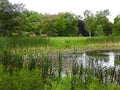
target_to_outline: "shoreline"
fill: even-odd
[[[77,49],[73,50],[71,49],[67,50],[63,50],[62,53],[66,54],[71,53],[75,53],[73,52],[78,53],[91,52],[94,51],[111,51],[118,50],[119,52],[120,48],[89,48],[87,49]]]

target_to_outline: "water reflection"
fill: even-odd
[[[110,67],[114,67],[114,65],[115,57],[114,52],[109,52],[108,55],[108,62],[104,62],[103,65],[104,66]]]
[[[63,55],[62,59],[64,60],[62,61],[66,63],[62,64],[64,65],[62,66],[67,65],[67,69],[62,72],[62,76],[66,75],[66,72],[70,71],[71,76],[72,75],[79,76],[82,80],[82,81],[86,82],[86,80],[89,81],[85,78],[88,78],[93,77],[98,79],[100,83],[106,83],[111,82],[111,83],[115,82],[115,83],[120,85],[120,51],[94,51],[92,52],[76,53],[70,54],[66,55],[68,54]],[[68,64],[68,62],[73,62],[69,64],[72,66],[70,68]],[[77,60],[77,64],[76,62]]]
[[[84,67],[89,67],[87,66],[92,67],[99,67],[97,66],[106,67],[112,67],[117,66],[115,67],[120,67],[120,51],[96,51],[92,52],[85,52],[80,55],[77,55],[76,59],[79,65],[82,64],[83,64]]]

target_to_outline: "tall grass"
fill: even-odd
[[[109,37],[95,37],[87,38],[86,41],[88,43],[94,43],[92,44],[97,43],[109,43],[120,42],[120,37],[116,36],[116,37],[111,36]]]
[[[111,46],[107,45],[112,43],[115,44],[120,42],[120,37],[96,37],[92,38],[84,37],[86,38],[76,37],[47,37],[43,38],[39,37],[31,38],[25,37],[27,38],[20,38],[10,37],[12,38],[4,37],[0,37],[0,90],[52,90],[102,90],[119,90],[120,88],[120,72],[119,68],[118,71],[115,67],[110,69],[103,67],[105,68],[99,67],[88,67],[84,68],[82,64],[80,65],[76,62],[76,58],[74,58],[70,68],[72,69],[70,71],[66,71],[66,76],[64,78],[62,75],[64,71],[62,70],[66,70],[68,69],[63,69],[62,50],[70,49],[74,49],[74,53],[72,54],[76,54],[76,49],[100,48],[106,48],[110,47],[115,48],[120,46],[118,45],[113,45]],[[51,50],[60,50],[57,52],[52,52],[51,54]],[[106,44],[102,46],[101,44]],[[32,48],[33,50],[30,49]]]
[[[5,49],[18,48],[16,49],[23,48],[30,48],[35,47],[33,48],[37,47],[35,48],[45,47],[46,48],[49,44],[49,39],[47,38],[43,38],[39,37],[33,38],[26,37],[22,38],[16,37],[9,37],[11,38],[5,37],[0,37],[0,49]]]
[[[6,49],[15,48],[19,49],[24,48],[22,49],[27,48],[32,48],[36,49],[38,48],[46,50],[47,49],[54,50],[58,49],[56,50],[62,49],[60,50],[71,49],[75,49],[73,48],[82,49],[97,48],[118,48],[120,46],[119,42],[120,44],[120,37],[90,37],[92,38],[88,37],[33,37],[35,38],[26,37],[22,38],[16,37],[7,38],[9,37],[0,37],[0,49]]]
[[[112,90],[119,90],[120,88],[120,71],[118,68],[118,70],[114,68],[107,69],[109,68],[95,67],[92,68],[88,67],[84,68],[82,64],[80,66],[76,61],[74,57],[74,59],[71,66],[72,66],[71,73],[70,73],[64,77],[61,77],[63,71],[62,62],[62,53],[59,51],[56,58],[54,57],[52,57],[52,55],[45,52],[39,53],[38,53],[35,51],[31,53],[26,54],[22,54],[15,51],[1,51],[0,54],[0,89],[3,90],[19,90],[17,89],[24,90],[68,90]],[[25,51],[28,52],[30,51]]]

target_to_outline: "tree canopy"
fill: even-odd
[[[24,5],[22,4],[13,4],[11,3],[7,0],[1,0],[0,3],[0,35],[4,36],[8,36],[11,35],[12,31],[13,33],[13,28],[20,22],[17,21],[19,16],[20,16],[21,13],[24,9]]]
[[[56,14],[50,15],[52,14],[44,14],[33,11],[29,11],[26,9],[25,9],[23,4],[13,4],[8,1],[10,0],[0,0],[0,36],[11,36],[15,35],[20,36],[27,36],[30,34],[40,35],[41,34],[46,34],[49,36],[77,36],[81,35],[86,36],[105,36],[116,35],[120,35],[119,33],[120,27],[120,15],[116,16],[113,23],[110,22],[108,17],[110,14],[109,10],[106,10],[96,11],[96,13],[93,13],[93,12],[89,10],[85,10],[85,12],[83,12],[84,16],[84,19],[80,18],[80,15],[75,15],[74,13],[70,12],[63,12]]]

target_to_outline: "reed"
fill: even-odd
[[[62,66],[62,56],[60,50],[58,53],[58,66],[57,64],[58,68],[58,78],[61,79]]]
[[[92,59],[89,63],[88,67],[84,68],[82,64],[79,65],[76,60],[76,56],[73,60],[71,67],[72,68],[69,72],[65,77],[62,77],[63,69],[64,71],[63,67],[62,50],[71,49],[75,49],[72,51],[75,57],[77,53],[76,50],[79,49],[101,48],[109,48],[107,47],[117,48],[118,45],[114,45],[120,42],[120,37],[94,37],[90,38],[86,37],[85,38],[77,37],[34,37],[30,38],[26,37],[22,38],[16,37],[18,38],[12,37],[11,38],[5,37],[0,37],[0,90],[35,90],[39,89],[48,90],[96,90],[119,90],[120,88],[120,69],[117,70],[115,67],[111,68],[101,67],[92,67]],[[57,52],[57,56],[52,55],[51,51],[55,51],[54,50]]]
[[[46,49],[55,50],[57,49],[58,50],[75,49],[73,48],[79,49],[83,49],[100,48],[118,48],[119,45],[120,47],[119,41],[120,43],[120,37],[90,37],[92,38],[86,37],[31,37],[33,38],[27,37],[22,38],[18,37],[9,37],[11,38],[5,37],[0,37],[0,50],[7,49],[17,49],[15,48],[19,49],[23,49],[28,48],[26,49],[30,48],[29,49],[31,48],[38,49],[38,48],[46,50]]]
[[[16,49],[27,48],[36,48],[34,47],[38,48],[41,47],[45,47],[46,48],[49,44],[49,39],[47,38],[38,37],[32,38],[28,37],[24,38],[26,37],[22,38],[16,37],[9,37],[11,38],[5,37],[0,37],[0,47],[1,51],[3,49],[9,49],[14,48],[14,49],[18,48]]]

